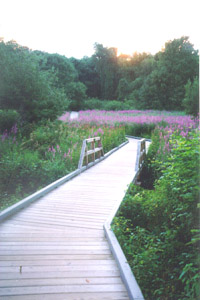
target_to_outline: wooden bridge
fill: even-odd
[[[135,172],[136,157],[138,140],[130,138],[128,143],[104,160],[50,192],[18,212],[2,221],[0,228],[0,299],[41,300],[50,299],[54,300],[61,299],[65,300],[98,299],[130,299],[125,285],[121,278],[118,266],[112,254],[104,234],[103,225],[122,200],[128,186],[133,179]]]

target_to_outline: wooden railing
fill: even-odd
[[[101,138],[99,137],[96,137],[92,138],[86,139],[83,141],[82,148],[78,167],[80,170],[83,165],[84,161],[85,158],[85,162],[86,166],[88,165],[89,161],[89,157],[91,157],[91,161],[94,163],[96,158],[100,158],[99,159],[103,156],[104,156],[103,145],[102,147]]]
[[[135,180],[135,184],[138,184],[139,186],[140,182],[139,181],[141,169],[145,159],[146,155],[146,148],[145,139],[143,139],[138,142],[137,154],[135,168],[136,173]]]

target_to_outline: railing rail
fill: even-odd
[[[136,161],[135,170],[138,171],[138,169],[141,169],[143,163],[146,156],[146,148],[145,139],[143,139],[138,142],[137,154]]]
[[[99,137],[93,137],[95,138],[91,138],[83,140],[82,148],[79,161],[78,168],[79,170],[83,165],[84,160],[85,158],[85,163],[87,167],[89,160],[90,155],[93,163],[94,161],[95,163],[96,155],[97,153],[97,158],[99,159],[103,156],[104,156],[103,146],[102,145],[101,138]]]
[[[140,174],[142,167],[143,164],[146,156],[146,145],[145,141],[146,141],[145,139],[141,139],[138,143],[137,154],[135,167],[136,175],[134,180],[135,184],[140,185],[140,181],[139,183],[140,178]]]

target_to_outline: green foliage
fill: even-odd
[[[61,88],[66,88],[69,83],[74,82],[77,78],[78,75],[76,70],[74,66],[70,61],[69,59],[64,56],[57,54],[50,54],[36,51],[35,53],[37,54],[40,59],[40,68],[43,70],[50,70],[56,74],[57,79],[54,83],[56,87]]]
[[[118,100],[121,100],[122,101],[127,98],[129,93],[130,93],[130,87],[128,81],[127,82],[126,78],[122,78],[119,80],[118,89],[117,87]]]
[[[125,127],[126,135],[134,136],[136,137],[140,137],[151,138],[152,132],[155,129],[156,125],[155,123],[135,123],[131,124],[126,124]]]
[[[135,53],[131,56],[123,54],[118,56],[115,48],[107,48],[100,44],[95,44],[95,54],[90,58],[84,58],[80,60],[71,59],[78,71],[80,81],[84,83],[88,88],[87,93],[88,97],[110,100],[118,99],[121,103],[122,109],[131,109],[131,107],[127,108],[126,100],[132,101],[133,108],[141,109],[180,110],[184,110],[183,101],[185,93],[184,87],[188,80],[193,81],[196,76],[198,77],[198,68],[199,64],[198,51],[194,49],[188,38],[183,36],[183,37],[169,41],[165,44],[165,48],[154,56],[146,53]]]
[[[85,57],[79,60],[74,58],[70,59],[78,73],[78,77],[79,81],[83,83],[86,86],[87,90],[87,96],[90,98],[101,98],[100,83],[99,76],[97,72],[96,67],[95,58],[93,57]]]
[[[199,81],[197,77],[196,77],[192,83],[189,79],[185,87],[185,97],[183,101],[183,105],[187,114],[191,114],[192,115],[197,116],[199,112]]]
[[[0,110],[0,133],[3,133],[5,130],[10,131],[12,127],[16,124],[19,124],[20,120],[20,117],[19,112],[18,114],[16,110],[12,110],[11,109],[7,110]]]
[[[20,46],[14,42],[5,43],[1,40],[0,45],[0,108],[16,110],[20,115],[23,122],[31,122],[35,121],[38,122],[42,120],[49,119],[53,120],[65,110],[68,108],[69,103],[63,91],[63,90],[56,88],[53,84],[56,80],[56,76],[51,72],[40,70],[39,60],[36,54],[32,53],[29,49]]]
[[[93,56],[97,73],[99,78],[101,95],[101,99],[108,99],[110,100],[115,99],[115,96],[118,83],[117,70],[118,72],[117,57],[117,49],[115,48],[109,48],[103,47],[103,45],[95,43],[95,53]]]
[[[71,101],[69,108],[72,110],[78,111],[82,109],[84,104],[84,100],[86,97],[86,88],[84,84],[80,82],[71,82],[67,87],[67,94],[69,98]]]
[[[170,154],[163,164],[162,170],[162,174],[155,184],[155,190],[145,190],[141,187],[131,186],[122,203],[117,216],[114,220],[113,227],[115,233],[126,255],[146,299],[167,300],[197,300],[199,295],[199,276],[198,272],[199,260],[199,238],[198,234],[199,216],[198,206],[199,196],[199,136],[197,132],[193,131],[186,138],[174,133],[171,138],[172,148]]]
[[[53,72],[56,76],[56,80],[54,82],[54,86],[64,91],[66,98],[70,100],[70,104],[69,108],[72,110],[77,110],[77,111],[81,109],[83,105],[83,101],[86,97],[86,86],[82,82],[78,81],[78,73],[72,61],[64,56],[57,54],[40,53],[36,52],[40,59],[40,66],[41,70],[45,70]]]
[[[155,129],[156,125],[154,123],[154,128],[155,130],[151,132],[151,138],[152,142],[149,147],[147,155],[143,165],[143,167],[140,174],[140,178],[142,182],[142,187],[148,189],[154,189],[154,184],[157,179],[161,176],[161,172],[163,168],[163,163],[166,159],[167,158],[167,154],[162,155],[163,151],[160,151],[161,155],[158,160],[158,152],[165,142],[163,138],[166,134],[164,130],[162,132],[161,127],[159,127]],[[160,125],[166,125],[163,121]],[[162,139],[159,137],[162,136]]]
[[[91,109],[89,110],[97,109],[95,110],[100,110],[104,109],[104,101],[96,98],[91,98],[84,100],[84,109],[86,110]]]
[[[123,103],[119,101],[113,100],[111,101],[105,101],[104,104],[104,109],[108,111],[117,110],[122,110],[123,108]]]
[[[135,107],[135,103],[131,100],[126,100],[123,102],[115,100],[102,100],[95,98],[92,98],[84,100],[83,105],[83,109],[86,110],[90,109],[91,110],[95,109],[96,110],[104,110],[108,111],[113,110],[111,111],[124,110],[133,110]]]

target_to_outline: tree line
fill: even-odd
[[[5,42],[2,38],[0,42],[0,110],[14,109],[25,122],[36,122],[42,119],[54,119],[65,110],[76,110],[92,108],[123,109],[148,109],[171,110],[184,110],[188,113],[194,114],[198,112],[198,75],[199,61],[198,50],[195,50],[188,37],[180,37],[182,38],[167,42],[162,50],[154,55],[147,53],[135,53],[131,55],[122,54],[118,56],[116,48],[108,48],[96,43],[94,47],[94,54],[90,57],[83,57],[82,59],[70,58],[57,54],[51,54],[40,51],[33,51],[26,47],[21,46],[14,41]]]

